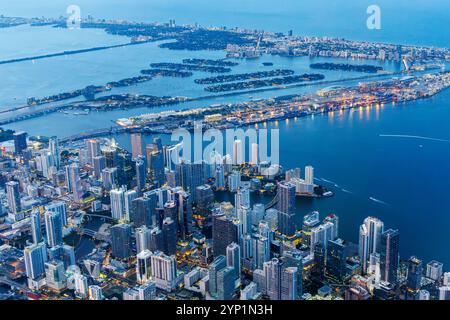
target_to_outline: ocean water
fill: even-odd
[[[428,137],[450,141],[450,93],[448,90],[430,99],[399,105],[337,113],[269,124],[280,129],[281,164],[287,168],[314,165],[320,183],[336,193],[335,197],[328,199],[297,199],[298,223],[310,211],[319,209],[322,218],[332,212],[339,216],[341,237],[357,242],[359,226],[367,215],[374,215],[385,221],[386,227],[399,228],[401,236],[401,252],[403,259],[414,254],[426,261],[436,259],[450,265],[450,251],[446,248],[450,241],[450,143],[417,138],[386,137],[381,135],[396,135]],[[353,39],[450,47],[450,4],[447,0],[377,1],[382,10],[382,30],[370,30],[366,28],[366,8],[372,1],[289,0],[277,3],[265,0],[230,1],[132,0],[127,1],[111,0],[77,0],[83,15],[142,21],[165,21],[175,18],[178,24],[198,22],[203,25],[226,25],[286,32],[292,29],[295,34],[337,36]],[[0,66],[0,109],[22,104],[28,96],[41,96],[132,76],[152,62],[169,60],[178,61],[185,57],[221,57],[219,52],[180,52],[161,50],[154,44],[111,50],[67,57],[60,57],[41,61]],[[23,27],[0,30],[0,59],[121,42],[123,38],[109,36],[98,30],[85,30],[83,35],[66,35],[63,30],[50,30],[46,39],[46,29]],[[80,116],[57,113],[7,126],[14,129],[26,130],[33,134],[43,134],[65,136],[86,130],[108,126],[117,118],[161,110],[166,108],[145,109],[141,108]],[[13,3],[4,1],[0,5],[0,14],[22,16],[64,16],[66,7],[73,2],[44,0],[38,4],[31,1],[18,0]],[[117,91],[146,94],[171,94],[196,96],[204,92],[189,79],[156,79],[150,82]],[[290,59],[271,57],[278,67],[292,68],[299,72],[308,70],[309,58]],[[242,101],[251,98],[247,93],[236,97],[218,98],[168,108],[190,108],[222,102]],[[271,91],[255,94],[255,98],[318,90],[317,86],[280,91]],[[261,61],[242,61],[237,70],[246,71],[261,68]],[[117,138],[120,144],[129,147],[129,135],[122,135]],[[329,72],[326,77],[338,79],[352,75]],[[39,45],[32,41],[34,33],[42,35]]]

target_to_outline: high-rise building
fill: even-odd
[[[6,183],[7,203],[8,203],[9,211],[14,214],[18,214],[21,210],[21,203],[19,187],[19,183],[16,181],[10,181]]]
[[[443,264],[440,262],[433,260],[428,263],[426,269],[426,277],[437,282],[438,280],[439,282],[441,278],[443,273]]]
[[[133,159],[135,159],[143,155],[143,148],[142,135],[139,133],[133,133],[135,134],[131,134],[131,138],[132,154]]]
[[[182,142],[175,145],[169,146],[165,146],[163,147],[164,151],[165,167],[170,171],[175,171],[176,166],[178,163],[179,165],[182,160],[182,158],[180,158],[180,152],[183,146]],[[186,159],[189,160],[191,159]]]
[[[111,228],[112,252],[113,256],[119,259],[126,259],[130,257],[132,253],[131,250],[131,226],[127,224],[119,224],[112,227]]]
[[[138,193],[134,190],[128,190],[124,192],[124,219],[128,222],[130,222],[133,208],[133,201],[138,197]]]
[[[252,143],[251,150],[252,150],[251,163],[254,165],[258,165],[259,163],[259,147],[257,143]]]
[[[237,226],[234,220],[221,213],[217,213],[213,215],[213,224],[212,228],[213,242],[213,250],[215,256],[226,255],[226,247],[230,244],[234,242],[238,242],[238,233]]]
[[[95,139],[88,139],[90,140],[86,140],[87,158],[87,162],[90,164],[94,164],[93,159],[101,155],[101,150],[99,141]]]
[[[278,216],[278,228],[279,232],[285,235],[290,236],[294,235],[296,231],[295,220],[294,222],[295,213],[296,189],[295,185],[288,182],[281,182],[278,186],[277,202]]]
[[[267,294],[271,300],[281,300],[281,283],[283,268],[283,262],[276,258],[269,261],[264,263],[264,267],[263,268],[266,282]]]
[[[47,253],[44,243],[34,244],[24,248],[24,258],[27,277],[31,280],[35,280],[41,277],[45,274],[45,262],[47,262]]]
[[[306,184],[313,185],[314,183],[314,168],[311,166],[306,166],[305,169],[305,180]]]
[[[45,263],[46,282],[48,287],[52,290],[56,291],[60,291],[66,288],[67,282],[64,265],[62,261],[53,260]]]
[[[320,225],[311,229],[310,249],[312,253],[313,252],[315,247],[318,243],[322,244],[323,247],[326,248],[329,240],[334,240],[334,227],[335,227],[333,223],[329,221],[327,221]]]
[[[14,146],[15,154],[21,154],[23,150],[27,149],[27,133],[22,131],[20,132],[16,132],[13,134]]]
[[[397,283],[397,275],[399,264],[399,230],[388,229],[382,233],[380,248],[380,258],[381,280],[396,285]]]
[[[81,274],[77,273],[74,276],[74,283],[75,291],[76,295],[83,299],[87,298],[89,294],[89,290],[88,281],[87,277]]]
[[[64,270],[71,266],[75,266],[75,252],[74,247],[64,244],[60,245],[49,248],[48,251],[49,260],[57,260],[63,262],[64,266]]]
[[[151,250],[151,231],[152,230],[148,229],[145,225],[139,228],[136,228],[135,232],[136,244],[137,253],[139,254],[141,252],[145,250]]]
[[[130,217],[135,226],[145,226],[150,227],[153,223],[153,218],[155,210],[157,205],[156,200],[156,196],[151,196],[149,197],[145,197],[137,198],[132,201],[132,208]]]
[[[139,196],[141,196],[142,192],[145,188],[146,184],[146,167],[144,159],[142,157],[138,157],[135,162],[136,180],[136,188]]]
[[[118,188],[120,189],[111,190],[110,194],[111,208],[111,214],[112,218],[116,220],[120,220],[125,218],[125,189],[123,188]]]
[[[241,270],[241,253],[240,246],[235,243],[231,243],[233,244],[228,245],[226,249],[226,253],[227,265],[228,266],[233,268],[235,272],[235,280],[239,278],[240,278]]]
[[[137,288],[139,300],[143,301],[146,300],[155,300],[156,298],[156,286],[155,282],[151,281],[149,281],[146,283],[141,285]]]
[[[298,278],[298,269],[295,267],[287,267],[282,270],[281,276],[280,287],[280,300],[298,300],[298,288],[297,284]]]
[[[45,220],[46,234],[48,247],[52,247],[64,244],[63,243],[63,218],[60,212],[56,211],[46,211],[44,215]]]
[[[266,212],[264,204],[258,203],[253,205],[252,220],[252,224],[255,226],[257,226],[261,220],[265,219],[265,214]],[[276,211],[276,216],[279,216],[278,215],[278,211],[277,213],[276,209],[272,209]],[[277,220],[278,217],[276,217]]]
[[[419,293],[419,300],[423,301],[428,300],[430,300],[430,292],[426,290],[420,290]]]
[[[176,261],[174,256],[166,256],[161,252],[157,252],[151,255],[151,272],[152,280],[154,280],[157,288],[159,288],[163,290],[170,291],[174,289],[176,285],[177,276]]]
[[[137,282],[141,284],[145,283],[150,279],[151,275],[151,258],[152,254],[149,250],[140,251],[137,255],[136,270]]]
[[[240,165],[244,163],[245,153],[243,146],[243,144],[241,140],[235,140],[233,144],[233,164],[236,165]]]
[[[253,263],[253,268],[262,269],[265,262],[266,262],[270,260],[270,242],[268,238],[263,236],[259,234],[255,234],[252,238],[252,245],[253,253],[252,251]]]
[[[114,168],[119,166],[118,151],[116,146],[114,145],[106,145],[108,146],[104,146],[101,150],[101,154],[105,157],[106,161],[106,167],[109,168]]]
[[[31,233],[33,241],[33,244],[37,244],[41,242],[43,240],[42,239],[41,216],[39,210],[35,210],[31,213],[30,217],[31,227]]]
[[[217,255],[213,262],[209,265],[208,271],[209,277],[209,292],[212,297],[216,297],[218,293],[218,280],[218,272],[223,269],[226,268],[227,264],[227,260],[225,256],[221,255]]]
[[[446,285],[448,286],[443,286],[439,287],[439,300],[450,300],[450,286]]]
[[[88,289],[89,296],[89,300],[103,300],[104,298],[102,290],[102,288],[97,285],[90,285]]]
[[[56,212],[60,213],[62,220],[63,226],[66,226],[68,222],[67,221],[67,206],[65,202],[59,201],[58,202],[54,202],[46,206],[45,205],[45,210],[51,212]]]
[[[163,220],[162,230],[164,241],[164,253],[168,255],[174,255],[176,254],[177,232],[177,227],[175,222],[172,218],[168,217]]]
[[[103,187],[107,190],[109,191],[114,188],[118,185],[118,172],[117,168],[106,168],[102,170],[102,177]]]
[[[296,299],[302,296],[303,292],[303,257],[301,252],[296,250],[291,250],[283,253],[283,260],[285,264],[286,267],[290,267],[298,269],[297,270],[296,274],[297,276],[296,283],[297,289],[296,287],[295,299]]]
[[[228,266],[217,272],[217,300],[232,300],[234,292],[235,286],[235,278],[236,272],[233,267]]]
[[[102,178],[102,173],[106,168],[106,159],[104,156],[101,155],[93,157],[93,162],[94,176],[98,179]],[[111,187],[112,185],[114,183],[111,183]]]
[[[60,168],[60,154],[58,138],[55,136],[54,136],[49,139],[49,148],[52,158],[52,162],[54,166],[58,169]]]
[[[338,239],[334,240],[329,240],[328,243],[326,253],[326,259],[325,276],[331,281],[338,283],[342,283],[346,276],[346,245],[342,239]]]
[[[161,253],[164,249],[164,239],[163,234],[160,228],[159,227],[155,227],[150,230],[150,238],[151,236],[150,243],[150,251],[154,252],[157,251],[161,251]]]
[[[408,296],[416,298],[421,287],[421,285],[423,269],[422,261],[416,257],[412,256],[408,261],[407,285],[407,294]]]
[[[241,176],[240,171],[233,171],[228,177],[228,187],[231,192],[235,192],[240,188],[241,184]]]
[[[367,217],[364,222],[360,227],[359,246],[359,253],[361,261],[362,267],[362,272],[365,273],[367,272],[368,262],[370,254],[377,253],[379,252],[382,235],[384,230],[384,226],[383,222],[378,219],[374,217]]]
[[[82,190],[80,175],[79,169],[79,165],[76,163],[72,163],[72,164],[67,167],[69,168],[66,168],[66,178],[68,181],[69,190],[73,195],[75,201],[77,202],[81,201],[83,195]]]
[[[256,282],[250,282],[245,288],[241,290],[240,295],[240,300],[257,300],[258,296],[258,286]]]

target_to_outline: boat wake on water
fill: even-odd
[[[373,197],[369,197],[370,200],[377,203],[381,204],[386,205],[388,206],[389,204],[381,200],[377,199]]]
[[[333,185],[334,187],[340,189],[342,192],[350,194],[352,194],[354,193],[346,189],[341,187],[341,186],[334,182],[330,180],[328,180],[324,178],[315,178],[316,180],[325,182],[326,183]]]
[[[430,137],[421,136],[409,135],[397,135],[385,134],[381,134],[378,136],[383,137],[399,138],[414,139],[427,140],[431,141],[444,142],[450,142],[450,140],[446,139],[442,139]]]

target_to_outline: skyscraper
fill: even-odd
[[[46,206],[45,205],[45,210],[51,212],[57,212],[61,214],[61,215],[63,226],[66,226],[67,224],[67,206],[65,202],[59,201],[58,202],[54,202]]]
[[[131,136],[132,156],[134,160],[135,159],[143,155],[143,150],[142,135],[139,133],[132,133]]]
[[[408,261],[407,284],[407,295],[411,298],[416,299],[418,296],[419,291],[421,287],[421,285],[423,269],[422,261],[416,257],[412,256]]]
[[[281,300],[281,283],[283,267],[283,262],[276,258],[274,258],[269,261],[264,263],[264,270],[267,290],[267,294],[271,300]]]
[[[96,157],[100,156],[101,154],[100,144],[98,140],[94,139],[88,139],[90,140],[86,140],[87,158],[87,162],[90,164],[94,164],[93,159]]]
[[[69,169],[65,172],[68,172],[69,185],[69,189],[72,193],[74,198],[74,201],[78,202],[81,201],[83,195],[82,192],[81,180],[80,177],[79,166],[77,163],[73,163],[67,168]]]
[[[281,182],[278,186],[278,195],[277,193],[278,200],[277,204],[278,214],[278,228],[279,232],[285,235],[290,236],[295,235],[296,228],[294,219],[295,215],[295,205],[296,189],[295,185],[288,182]]]
[[[176,254],[177,232],[177,227],[175,222],[172,218],[168,217],[163,220],[162,230],[164,241],[164,253],[168,255],[174,255]]]
[[[27,133],[22,131],[20,132],[16,132],[13,134],[14,146],[15,154],[20,155],[24,149],[25,150],[27,147]]]
[[[298,269],[295,267],[287,267],[282,270],[281,276],[280,287],[280,300],[298,300],[298,289],[297,285],[298,277]]]
[[[156,284],[156,287],[167,291],[170,291],[174,289],[176,285],[177,273],[176,262],[175,257],[171,256],[166,256],[161,252],[157,252],[151,255],[151,275]]]
[[[270,260],[270,242],[268,238],[258,234],[254,234],[252,238],[253,255],[253,268],[262,269],[264,264],[264,263]]]
[[[368,262],[370,254],[379,252],[382,235],[384,230],[384,226],[383,222],[378,219],[374,217],[367,217],[364,222],[360,227],[359,246],[359,253],[361,261],[363,274],[367,272]]]
[[[334,225],[332,222],[328,221],[320,225],[311,229],[310,249],[312,253],[313,252],[315,247],[318,243],[322,244],[323,247],[326,248],[329,240],[334,240]]]
[[[118,172],[117,168],[106,168],[102,170],[102,177],[103,187],[108,191],[116,187],[118,183]]]
[[[342,239],[338,239],[334,240],[329,240],[328,242],[326,254],[326,259],[325,276],[331,281],[337,283],[342,283],[346,276],[346,245]]]
[[[254,165],[258,165],[259,163],[259,147],[257,143],[252,143],[251,150],[252,150],[251,159],[251,163]]]
[[[134,190],[128,190],[124,192],[124,219],[128,222],[132,221],[130,219],[132,212],[133,206],[132,208],[133,202],[138,196],[137,192]]]
[[[94,172],[94,176],[98,179],[102,178],[102,172],[106,167],[106,159],[104,156],[100,155],[101,156],[97,156],[93,157],[93,164]],[[112,186],[112,183],[111,184]]]
[[[242,142],[241,140],[235,140],[233,144],[233,164],[236,165],[240,165],[244,163],[244,159],[245,155]]]
[[[212,297],[216,297],[218,292],[218,282],[217,284],[218,276],[218,272],[223,269],[226,268],[227,264],[227,260],[225,256],[221,255],[217,255],[213,262],[209,265],[208,271],[209,275],[209,292]]]
[[[136,177],[136,186],[138,195],[141,196],[142,192],[145,188],[146,184],[146,168],[144,159],[140,157],[139,157],[137,158],[136,159],[135,165]]]
[[[397,275],[399,264],[399,234],[398,230],[389,229],[382,233],[380,248],[380,258],[381,280],[396,285],[397,283]]]
[[[430,279],[435,281],[439,281],[441,279],[443,272],[443,264],[440,262],[433,260],[428,263],[426,269],[426,277]]]
[[[89,294],[89,290],[88,281],[87,277],[81,274],[75,274],[74,277],[74,283],[75,291],[76,295],[83,299],[87,298]]]
[[[6,185],[7,201],[10,213],[16,214],[20,212],[21,210],[21,203],[20,198],[19,183],[15,181],[10,181],[6,183]]]
[[[235,286],[235,280],[236,272],[233,267],[228,266],[217,272],[217,300],[232,300],[234,292]]]
[[[60,155],[59,144],[58,140],[56,136],[54,136],[49,139],[49,148],[52,158],[52,162],[54,166],[58,169],[60,168]]]
[[[63,218],[60,212],[56,211],[46,211],[44,215],[45,221],[47,240],[48,247],[52,247],[63,244]]]
[[[305,169],[305,182],[310,185],[313,185],[314,183],[314,168],[311,166],[306,166]]]
[[[33,280],[37,279],[45,274],[45,263],[47,260],[47,254],[44,242],[39,244],[34,244],[24,248],[24,256],[26,272],[28,279]]]
[[[125,189],[121,188],[119,189],[111,190],[110,194],[111,208],[111,212],[112,218],[116,220],[120,220],[125,218]]]
[[[142,197],[132,200],[132,207],[130,219],[136,227],[145,226],[150,227],[153,223],[153,218],[155,211],[157,203],[155,197]]]
[[[46,281],[47,286],[51,289],[55,291],[60,291],[66,288],[67,282],[64,265],[62,261],[53,260],[45,263]]]
[[[227,266],[234,268],[235,276],[234,280],[240,278],[241,270],[241,253],[240,246],[235,243],[231,243],[233,244],[228,245],[226,249],[226,252]]]
[[[103,300],[104,298],[102,290],[102,288],[96,285],[90,285],[88,290],[89,294],[89,300]]]
[[[164,249],[164,239],[163,234],[160,228],[159,227],[155,227],[150,230],[150,251],[154,252],[157,251],[161,251],[161,253]]]
[[[151,275],[151,258],[152,254],[149,250],[140,251],[137,255],[136,270],[136,274],[138,283],[143,284],[147,282],[150,279]]]
[[[230,244],[234,242],[238,242],[238,235],[237,226],[233,220],[225,215],[226,214],[217,213],[213,215],[213,224],[212,228],[213,240],[213,250],[215,256],[226,255],[226,247]]]
[[[137,254],[145,250],[151,250],[151,230],[146,227],[147,226],[143,226],[141,227],[136,229],[135,233]]]
[[[42,241],[41,219],[41,218],[39,210],[35,210],[31,213],[30,217],[31,227],[31,233],[33,241],[33,245],[34,243],[36,245]]]
[[[119,259],[126,259],[130,257],[132,252],[131,251],[131,229],[130,225],[126,224],[119,224],[112,227],[111,228],[112,252],[113,256]]]

